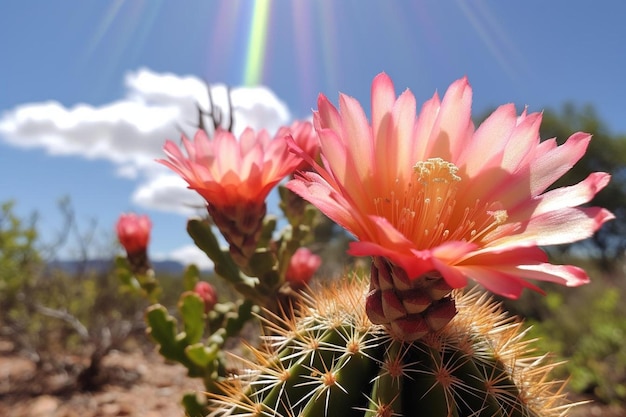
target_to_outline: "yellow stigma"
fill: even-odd
[[[491,202],[484,202],[477,198],[473,201],[471,206],[457,207],[457,192],[462,180],[458,173],[459,169],[456,165],[441,158],[431,158],[424,161],[418,161],[413,167],[413,177],[403,186],[397,181],[397,186],[386,195],[374,199],[377,215],[387,218],[400,232],[410,239],[420,248],[431,248],[444,242],[455,240],[476,242],[481,240],[497,227],[507,221],[507,212]]]

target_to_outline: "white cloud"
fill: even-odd
[[[0,139],[12,146],[23,148],[42,148],[51,155],[72,155],[84,158],[110,160],[116,167],[116,173],[121,177],[139,180],[138,188],[132,196],[133,201],[144,207],[187,214],[191,211],[185,207],[202,205],[201,200],[185,190],[187,186],[178,176],[153,160],[165,157],[162,148],[166,139],[178,140],[181,129],[191,136],[198,124],[198,106],[206,111],[210,110],[209,97],[205,83],[197,77],[155,73],[146,68],[127,74],[125,81],[126,93],[120,100],[98,107],[81,103],[69,109],[54,101],[20,105],[0,116]],[[233,132],[238,135],[248,126],[257,130],[265,127],[271,133],[289,122],[290,115],[286,106],[266,87],[239,87],[231,89],[230,94],[234,115]],[[216,108],[221,109],[225,126],[228,121],[228,100],[227,87],[222,84],[211,84],[211,95]],[[205,118],[205,124],[210,125],[211,121]]]
[[[167,174],[156,175],[148,180],[139,185],[132,195],[132,202],[140,206],[147,207],[168,212],[178,213],[187,216],[196,214],[200,211],[205,212],[205,202],[196,192],[187,188],[187,184],[180,176],[167,173]]]
[[[197,247],[194,245],[186,245],[167,254],[160,254],[152,255],[152,259],[156,261],[165,260],[171,260],[176,261],[184,265],[195,264],[200,270],[213,270],[214,265],[208,256]]]

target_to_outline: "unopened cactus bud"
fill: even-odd
[[[286,281],[293,285],[299,286],[307,284],[318,269],[321,264],[321,257],[312,253],[309,249],[302,247],[297,249],[291,258],[289,264],[286,274]]]
[[[135,253],[141,251],[145,251],[149,242],[152,225],[150,219],[145,215],[139,215],[132,213],[123,214],[119,217],[116,228],[119,241],[128,253]]]
[[[217,302],[217,294],[215,289],[212,285],[204,281],[200,281],[196,283],[193,291],[203,300],[204,304],[204,308],[205,314],[212,310]]]
[[[120,215],[116,225],[117,235],[119,241],[126,251],[128,260],[131,266],[133,273],[143,275],[147,273],[151,268],[147,254],[147,247],[149,242],[152,225],[149,216],[130,213]]]

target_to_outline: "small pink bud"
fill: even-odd
[[[200,281],[195,284],[194,291],[204,301],[205,307],[205,313],[211,311],[217,302],[217,295],[216,291],[212,285],[204,281]]]
[[[321,257],[312,253],[308,248],[298,248],[290,260],[286,275],[286,280],[293,284],[306,284],[310,280],[321,264]]]
[[[139,216],[133,213],[123,214],[119,217],[116,228],[119,241],[129,254],[133,254],[146,251],[150,236],[152,224],[148,216],[144,215]]]

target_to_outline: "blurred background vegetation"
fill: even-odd
[[[155,349],[145,334],[144,310],[149,302],[143,297],[124,291],[115,272],[114,256],[120,252],[111,234],[102,233],[111,240],[98,243],[104,248],[101,259],[88,259],[85,246],[93,244],[99,230],[79,230],[69,202],[65,200],[59,206],[67,222],[59,228],[63,231],[56,242],[42,242],[38,234],[36,214],[26,219],[15,216],[15,201],[0,201],[0,355],[25,355],[34,362],[40,375],[62,372],[69,376],[63,385],[54,387],[53,393],[74,390],[96,389],[103,381],[100,366],[103,357],[112,350]],[[554,263],[570,263],[585,268],[591,276],[592,284],[579,288],[563,288],[543,283],[547,296],[528,292],[518,301],[503,300],[509,311],[522,317],[531,325],[530,336],[539,338],[537,346],[540,352],[549,352],[568,363],[558,369],[558,376],[570,379],[570,390],[600,402],[626,404],[626,307],[625,251],[626,247],[626,137],[610,133],[593,108],[566,104],[561,109],[544,111],[541,138],[557,137],[561,143],[575,131],[585,131],[594,134],[587,155],[555,187],[577,183],[593,171],[610,172],[613,177],[609,186],[597,195],[591,204],[606,207],[617,216],[592,238],[583,242],[546,249]],[[352,262],[345,254],[347,235],[329,221],[316,230],[316,243],[312,246],[325,260],[319,275],[324,278],[336,276]],[[155,270],[163,292],[160,302],[173,310],[180,294],[180,273]],[[70,265],[58,261],[56,255],[67,240],[68,233],[73,233],[80,244],[77,252],[85,255]],[[233,293],[207,271],[202,278],[212,283],[222,298],[231,297]],[[42,394],[47,388],[34,383],[41,377],[34,377],[31,385],[32,395]]]

